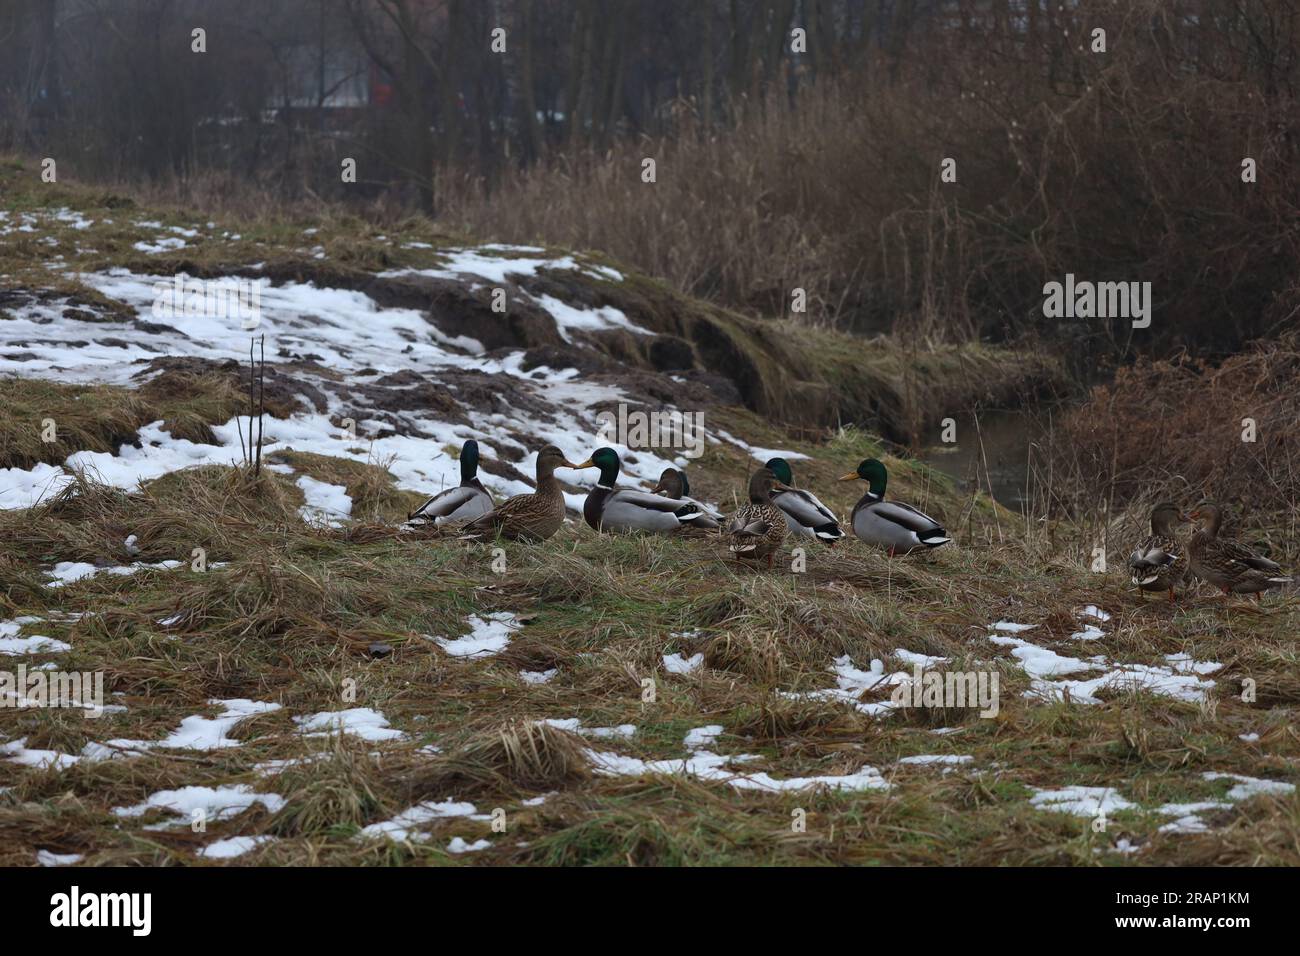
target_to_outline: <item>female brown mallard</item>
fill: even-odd
[[[657,483],[652,490],[654,494],[681,501],[694,505],[702,512],[703,517],[695,521],[697,527],[716,531],[720,526],[722,517],[717,511],[692,497],[689,482],[685,471],[671,466],[662,471]]]
[[[1176,535],[1176,525],[1189,519],[1171,502],[1161,502],[1154,507],[1150,516],[1151,534],[1130,556],[1128,561],[1132,582],[1141,591],[1167,591],[1170,602],[1174,600],[1174,588],[1185,580],[1188,568],[1188,561]]]
[[[789,491],[788,487],[779,482],[771,470],[765,467],[755,471],[751,477],[748,488],[749,503],[735,512],[725,525],[725,533],[729,539],[729,550],[740,560],[758,561],[766,557],[771,568],[775,552],[780,546],[787,532],[785,514],[771,501],[772,490]]]
[[[511,497],[495,509],[470,522],[464,529],[463,536],[472,538],[499,537],[510,540],[541,541],[549,538],[562,526],[565,515],[565,502],[559,483],[554,474],[557,468],[577,469],[557,446],[547,445],[538,452],[536,467],[536,490],[532,493]]]
[[[1192,573],[1222,590],[1225,596],[1231,593],[1254,594],[1257,602],[1261,592],[1270,588],[1292,583],[1292,578],[1283,574],[1279,564],[1256,553],[1244,544],[1230,538],[1219,537],[1223,510],[1215,503],[1205,503],[1192,512],[1191,517],[1199,523],[1199,529],[1193,535],[1189,543],[1189,566]]]
[[[411,523],[430,523],[434,526],[472,520],[491,511],[494,506],[493,498],[477,477],[479,461],[479,447],[475,440],[470,439],[463,443],[459,460],[461,479],[459,486],[442,491],[429,499],[407,517]]]

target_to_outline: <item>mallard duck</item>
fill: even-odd
[[[786,516],[788,529],[796,534],[832,543],[844,537],[835,515],[811,491],[795,488],[791,466],[784,458],[776,457],[766,462],[766,466],[788,490],[772,493],[772,501]]]
[[[1205,503],[1192,512],[1190,517],[1198,522],[1199,528],[1191,537],[1188,548],[1190,572],[1221,589],[1225,596],[1231,593],[1254,594],[1257,601],[1261,592],[1270,588],[1292,583],[1292,578],[1284,574],[1279,564],[1256,553],[1245,545],[1233,539],[1218,537],[1222,519],[1222,509],[1215,503]]]
[[[1151,534],[1130,556],[1128,561],[1132,582],[1141,591],[1167,591],[1170,601],[1174,601],[1174,588],[1185,580],[1188,565],[1183,546],[1177,541],[1175,526],[1187,519],[1173,503],[1161,502],[1154,507],[1150,515]]]
[[[662,471],[657,483],[652,490],[653,494],[660,495],[690,503],[698,507],[704,516],[696,521],[696,526],[716,530],[720,525],[722,516],[715,510],[692,497],[686,473],[680,469],[669,467]]]
[[[604,447],[595,451],[589,459],[575,468],[600,468],[600,478],[586,498],[583,511],[586,522],[595,530],[619,533],[642,531],[657,533],[670,533],[697,526],[697,522],[707,521],[716,526],[696,504],[647,492],[615,487],[622,466],[619,456],[612,448]]]
[[[579,466],[569,462],[563,452],[555,445],[547,445],[538,452],[536,467],[536,491],[512,497],[493,510],[475,519],[464,527],[463,536],[468,538],[501,537],[511,540],[540,541],[550,538],[563,524],[565,513],[565,500],[554,472],[561,467],[575,469]]]
[[[725,532],[729,539],[729,550],[740,560],[757,561],[767,557],[768,567],[772,566],[774,554],[781,544],[787,532],[785,514],[772,501],[772,490],[786,491],[791,489],[779,482],[771,470],[765,467],[755,471],[751,477],[748,488],[749,503],[736,511],[726,523]]]
[[[857,537],[867,543],[887,549],[890,555],[906,554],[914,550],[936,548],[952,541],[945,529],[933,519],[909,505],[900,502],[884,500],[888,477],[886,467],[875,458],[862,461],[855,472],[841,477],[839,481],[862,480],[869,482],[868,490],[855,506],[851,516],[851,524]]]
[[[479,448],[475,440],[470,439],[463,443],[459,459],[461,478],[459,486],[444,490],[430,498],[408,516],[408,521],[431,523],[437,526],[450,522],[469,521],[493,510],[495,503],[491,495],[478,480]]]

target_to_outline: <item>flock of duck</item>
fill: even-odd
[[[1262,591],[1293,582],[1277,562],[1265,557],[1240,541],[1219,535],[1224,513],[1216,503],[1208,502],[1200,505],[1189,513],[1184,513],[1171,502],[1161,502],[1153,508],[1151,516],[1151,535],[1131,554],[1128,562],[1134,584],[1142,591],[1167,592],[1170,601],[1174,600],[1175,588],[1196,577],[1220,589],[1225,596],[1233,593],[1253,594],[1258,602]],[[1177,533],[1178,524],[1195,522],[1198,529],[1184,542]]]
[[[537,456],[535,491],[497,503],[478,479],[479,451],[477,441],[467,440],[460,453],[461,483],[430,498],[408,517],[408,525],[431,524],[471,539],[496,538],[542,542],[562,527],[567,508],[555,470],[596,468],[600,475],[584,500],[583,519],[596,531],[611,533],[713,533],[721,536],[737,560],[755,562],[766,559],[769,567],[787,534],[833,543],[845,536],[836,515],[809,490],[796,487],[790,463],[780,456],[771,459],[749,477],[748,501],[727,518],[692,498],[686,473],[668,467],[650,492],[618,487],[621,461],[614,448],[599,448],[585,461],[575,464],[555,445],[545,446]],[[1195,576],[1221,589],[1225,593],[1255,594],[1292,582],[1280,565],[1242,543],[1219,534],[1223,513],[1218,505],[1206,502],[1187,515],[1170,502],[1161,502],[1151,512],[1151,534],[1130,556],[1128,565],[1138,591],[1167,592],[1172,602],[1176,588]],[[952,539],[937,521],[910,505],[885,498],[889,474],[880,460],[867,459],[839,481],[866,481],[867,489],[850,514],[850,528],[859,539],[895,555],[943,546]],[[1177,525],[1195,520],[1199,528],[1184,542],[1177,533]]]
[[[555,470],[598,468],[600,476],[584,500],[583,519],[597,531],[612,533],[652,532],[661,534],[711,532],[721,535],[737,560],[758,562],[766,557],[769,568],[787,533],[833,543],[845,535],[834,513],[809,490],[795,487],[791,466],[783,457],[772,458],[749,479],[747,502],[727,518],[690,497],[689,482],[683,470],[667,468],[651,492],[617,487],[622,462],[614,448],[599,448],[585,462],[571,463],[557,446],[547,445],[537,455],[535,491],[496,503],[477,477],[479,454],[477,441],[465,441],[460,454],[461,483],[432,497],[409,516],[408,523],[445,526],[468,538],[500,537],[512,540],[542,541],[560,529],[565,515],[565,502]],[[886,550],[892,555],[938,547],[952,540],[938,522],[911,506],[884,498],[889,474],[879,460],[868,459],[839,480],[864,480],[869,487],[852,512],[850,524],[857,538]]]

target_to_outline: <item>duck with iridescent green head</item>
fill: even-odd
[[[805,489],[796,488],[791,467],[785,458],[778,457],[768,460],[765,465],[788,490],[774,490],[770,500],[785,514],[788,528],[793,533],[832,544],[844,536],[835,514],[811,492]]]
[[[600,469],[599,479],[587,495],[583,511],[586,522],[595,530],[616,533],[645,532],[669,534],[693,528],[717,527],[717,523],[710,518],[694,503],[649,492],[616,487],[622,463],[613,448],[604,447],[596,450],[588,460],[575,467]]]
[[[855,472],[842,476],[839,481],[860,480],[868,482],[868,490],[854,507],[851,517],[851,524],[857,537],[867,543],[886,549],[891,556],[908,553],[917,550],[937,548],[950,542],[951,538],[940,524],[914,507],[901,502],[884,500],[888,477],[886,467],[877,459],[866,459],[861,462]]]
[[[477,477],[479,461],[479,445],[474,439],[463,442],[459,459],[461,478],[460,484],[434,495],[408,516],[408,521],[414,524],[432,524],[436,526],[472,520],[489,512],[496,506],[493,498]]]

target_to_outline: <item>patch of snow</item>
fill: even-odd
[[[391,727],[383,714],[370,708],[352,708],[347,710],[322,712],[306,717],[295,717],[294,721],[306,736],[323,736],[347,734],[369,741],[388,741],[405,739],[406,735],[401,731]]]
[[[54,579],[45,585],[48,588],[56,588],[101,574],[121,576],[132,575],[143,570],[172,570],[181,566],[183,562],[176,560],[168,560],[156,563],[136,562],[130,565],[101,567],[85,562],[59,562],[47,573]]]
[[[222,707],[222,711],[215,719],[197,715],[184,718],[177,729],[160,741],[117,739],[105,742],[108,749],[138,751],[153,749],[180,749],[206,751],[241,746],[240,741],[230,738],[227,734],[240,722],[251,717],[280,710],[281,704],[270,702],[259,702],[241,698],[225,700],[209,700],[210,705]]]
[[[200,858],[211,859],[230,859],[243,855],[258,846],[274,841],[275,837],[268,835],[257,836],[237,836],[218,840],[201,848],[197,854]]]
[[[445,652],[454,657],[479,658],[498,654],[508,646],[511,633],[519,628],[515,614],[506,611],[481,615],[473,615],[469,618],[470,632],[462,637],[454,639],[439,637],[432,638]]]
[[[8,621],[0,621],[0,655],[15,656],[61,653],[71,650],[71,644],[41,635],[17,636],[23,626],[34,623],[40,623],[43,619],[27,616]]]
[[[111,813],[122,818],[138,818],[155,809],[162,809],[175,816],[154,828],[164,828],[187,822],[198,812],[208,821],[217,821],[231,818],[259,803],[273,814],[284,806],[285,799],[275,794],[255,792],[245,784],[218,787],[192,786],[156,792],[141,803],[132,806],[114,808]]]
[[[76,764],[81,758],[76,755],[70,755],[56,751],[27,749],[25,745],[28,738],[24,737],[0,745],[0,754],[21,765],[41,769],[52,769],[61,771]]]
[[[939,656],[932,656],[910,651],[902,648],[897,648],[894,652],[894,657],[906,664],[919,666],[924,669],[949,662],[950,658]]]
[[[693,751],[712,746],[723,731],[722,725],[709,725],[691,729],[684,738],[684,744],[687,749]]]
[[[466,842],[463,838],[457,836],[452,839],[447,846],[447,851],[454,854],[461,854],[469,852],[478,852],[491,847],[491,842],[485,839],[480,839],[471,844]]]
[[[457,817],[474,817],[478,812],[472,803],[458,802],[450,798],[440,803],[427,802],[416,805],[388,820],[366,826],[360,832],[360,837],[384,838],[399,842],[427,838],[427,834],[418,833],[419,828],[435,820]]]
[[[688,658],[684,658],[678,653],[664,655],[662,659],[665,669],[671,674],[687,674],[693,672],[703,664],[704,658],[703,653],[697,653]]]
[[[727,768],[726,764],[758,759],[753,755],[736,755],[722,756],[701,750],[684,759],[654,760],[648,761],[607,752],[589,751],[588,756],[597,772],[608,776],[640,776],[649,774],[688,775],[707,781],[724,782],[736,789],[772,792],[818,789],[857,791],[889,789],[889,785],[875,768],[865,766],[853,774],[779,779],[762,772],[747,774]]]
[[[1070,814],[1083,817],[1109,816],[1116,812],[1133,809],[1138,805],[1122,797],[1116,789],[1104,787],[1073,786],[1052,790],[1039,790],[1030,799],[1030,803],[1038,809]]]
[[[299,514],[306,523],[325,523],[331,527],[338,527],[344,524],[342,520],[350,516],[353,502],[343,486],[323,482],[306,475],[302,475],[297,478],[296,485],[304,492],[305,504],[299,508]]]
[[[519,676],[524,682],[529,684],[538,685],[547,683],[555,677],[558,673],[558,668],[552,668],[542,671],[519,671]]]
[[[75,853],[69,854],[56,854],[50,851],[42,849],[37,851],[37,864],[43,867],[55,867],[73,865],[80,862],[84,859],[84,855]]]

